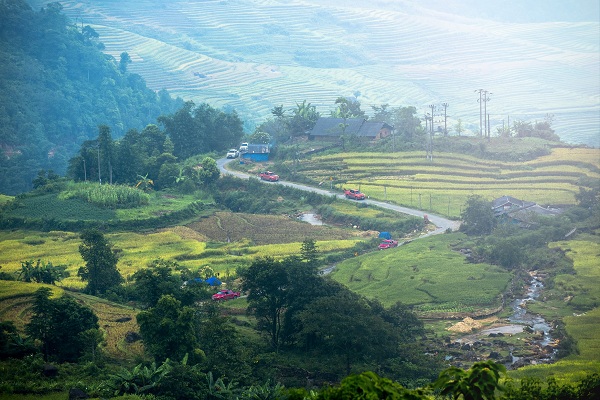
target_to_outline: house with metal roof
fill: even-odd
[[[328,117],[320,117],[309,134],[309,139],[314,140],[337,140],[344,135],[351,136],[364,140],[377,140],[389,136],[394,128],[388,124],[383,122],[370,121],[362,118],[348,118],[348,119]]]
[[[561,213],[562,210],[554,208],[540,206],[534,202],[525,201],[509,196],[503,196],[492,201],[492,208],[494,212],[494,215],[504,221],[516,224],[526,228],[536,225],[540,218],[547,217],[553,217]]]

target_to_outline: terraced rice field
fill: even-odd
[[[489,200],[506,195],[548,206],[559,206],[576,204],[575,195],[591,181],[598,181],[600,177],[600,151],[596,149],[578,149],[555,148],[550,155],[522,163],[503,162],[447,153],[437,153],[433,162],[426,160],[424,152],[415,152],[390,154],[372,153],[349,153],[315,157],[302,162],[302,173],[316,182],[325,181],[332,176],[344,186],[358,187],[370,197],[454,217],[459,216],[469,195],[479,195]]]
[[[449,103],[448,115],[450,131],[459,118],[467,132],[478,132],[480,117],[479,97],[474,91],[482,87],[493,93],[487,107],[493,132],[507,120],[541,120],[546,113],[555,114],[554,126],[564,141],[600,146],[600,40],[598,15],[592,10],[577,20],[565,20],[557,1],[544,6],[545,21],[537,23],[510,23],[498,20],[496,10],[488,10],[486,18],[465,15],[472,9],[485,13],[486,2],[473,3],[462,11],[443,2],[389,1],[343,2],[328,0],[289,0],[168,1],[142,0],[131,2],[67,0],[61,2],[65,13],[78,23],[89,24],[98,32],[107,52],[118,60],[121,52],[128,52],[133,61],[129,68],[131,72],[139,73],[154,90],[166,89],[173,95],[227,109],[236,109],[244,119],[256,123],[270,116],[270,109],[281,104],[291,108],[306,99],[325,113],[329,113],[337,96],[356,96],[367,112],[371,105],[414,106],[426,113],[430,104],[437,104],[435,123],[442,126],[439,104]],[[35,8],[51,0],[30,0]]]

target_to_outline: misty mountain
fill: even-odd
[[[99,33],[108,54],[115,57],[127,50],[133,61],[129,69],[145,78],[149,87],[226,110],[235,109],[248,123],[247,129],[269,116],[273,106],[282,104],[289,108],[305,100],[317,106],[319,111],[329,113],[337,96],[355,96],[367,111],[372,105],[415,106],[425,115],[429,105],[436,105],[435,115],[440,122],[441,103],[448,103],[448,116],[452,126],[460,119],[467,130],[473,133],[479,130],[480,113],[478,88],[492,92],[487,107],[493,132],[504,124],[520,120],[531,121],[542,120],[546,114],[554,114],[554,128],[564,141],[600,146],[600,22],[597,2],[589,0],[570,2],[536,0],[491,2],[456,0],[373,0],[362,2],[344,2],[329,0],[273,0],[172,1],[142,0],[134,2],[68,0],[61,2],[70,18],[92,26]],[[31,0],[32,5],[39,6],[47,1]]]

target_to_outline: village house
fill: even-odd
[[[360,140],[367,140],[371,141],[390,136],[394,128],[388,124],[383,122],[370,121],[362,118],[348,118],[348,119],[328,117],[320,117],[309,134],[309,140],[339,140],[342,135],[349,137],[355,137]]]
[[[540,217],[552,217],[560,214],[563,210],[547,207],[543,207],[533,202],[524,201],[510,196],[503,196],[492,201],[492,208],[496,217],[504,222],[513,223],[525,228],[528,228],[536,224]]]

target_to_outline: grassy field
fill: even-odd
[[[452,245],[458,241],[462,234],[447,234],[418,240],[399,247],[357,257],[339,263],[332,275],[334,279],[366,297],[379,299],[386,307],[399,301],[405,304],[415,306],[420,313],[425,314],[441,312],[454,313],[475,312],[500,306],[500,297],[511,279],[511,274],[497,267],[489,265],[468,263],[463,255],[451,249]]]
[[[454,217],[459,217],[468,195],[480,195],[489,200],[505,195],[511,196],[545,205],[575,205],[575,196],[581,186],[585,187],[591,181],[600,180],[600,150],[589,148],[559,148],[552,149],[551,154],[524,162],[505,162],[454,153],[437,153],[432,161],[426,160],[424,151],[393,153],[349,153],[315,156],[301,162],[301,173],[314,182],[324,182],[332,176],[337,188],[352,186],[359,188],[372,198]]]

